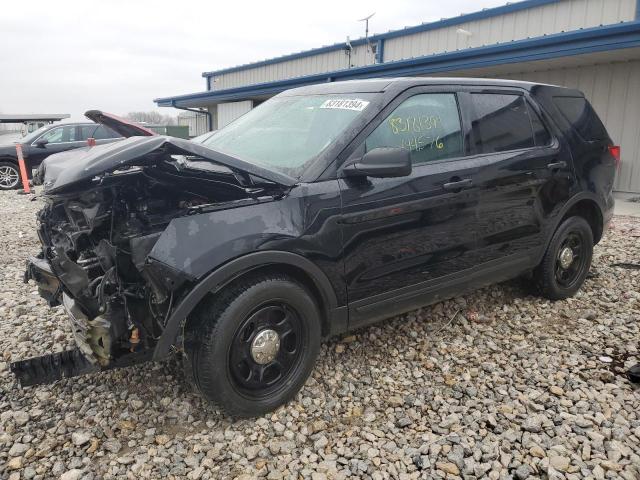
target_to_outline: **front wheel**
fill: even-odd
[[[20,177],[18,167],[17,165],[11,162],[0,162],[0,190],[9,190],[17,188],[20,182]]]
[[[540,291],[543,296],[552,300],[560,300],[573,296],[581,287],[588,273],[591,264],[593,249],[593,234],[590,226],[584,218],[575,216],[563,221],[554,234],[542,261],[534,272],[534,278]]]
[[[256,416],[271,411],[293,398],[309,376],[319,351],[321,335],[319,311],[313,298],[303,286],[287,276],[266,275],[238,281],[218,294],[213,295],[201,305],[192,321],[185,348],[196,386],[205,397],[221,407],[228,413],[237,416]]]

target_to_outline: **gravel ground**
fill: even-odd
[[[596,249],[593,269],[584,289],[574,299],[553,303],[528,295],[525,281],[509,282],[410,313],[324,344],[314,373],[294,402],[263,418],[239,421],[226,417],[202,401],[185,382],[179,360],[62,381],[52,385],[19,390],[9,370],[9,362],[73,346],[62,309],[49,309],[37,294],[35,286],[22,284],[24,259],[37,250],[34,214],[40,205],[12,192],[0,192],[0,259],[0,478],[18,479],[179,478],[313,478],[508,478],[640,478],[640,392],[618,372],[639,360],[640,271],[611,266],[615,263],[640,261],[640,221],[618,216],[603,241]]]

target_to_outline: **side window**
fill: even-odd
[[[605,127],[588,101],[583,97],[554,97],[553,101],[562,114],[583,139],[588,141],[603,140],[607,138],[607,133]]]
[[[369,136],[365,141],[365,152],[380,147],[399,147],[410,151],[413,165],[437,160],[455,157],[463,155],[463,148],[460,118],[455,94],[449,93],[435,93],[433,94],[420,94],[407,99],[394,110]]]
[[[99,125],[94,134],[94,137],[96,140],[103,139],[119,138],[122,136],[120,135],[109,128],[103,125]]]
[[[71,125],[67,125],[52,129],[47,132],[41,136],[38,140],[46,140],[50,144],[58,143],[69,142],[75,141],[76,133],[75,126]]]
[[[533,130],[535,145],[538,146],[545,146],[551,144],[551,137],[549,133],[544,124],[539,116],[529,103],[528,106],[528,110],[531,120]]]
[[[472,124],[476,153],[491,153],[532,147],[535,145],[533,136],[532,125],[523,96],[514,94],[502,94],[475,93],[471,95],[474,108]]]
[[[84,141],[93,136],[96,129],[96,125],[83,125],[79,127],[80,131],[80,140]]]

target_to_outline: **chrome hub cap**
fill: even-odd
[[[10,166],[0,166],[0,186],[4,188],[10,188],[14,187],[18,184],[19,178],[18,171]]]
[[[559,257],[560,264],[563,269],[568,269],[571,265],[574,259],[574,255],[572,249],[568,247],[566,247],[561,250]]]
[[[277,356],[280,348],[280,338],[277,332],[271,329],[266,329],[261,331],[256,335],[251,344],[251,355],[254,361],[259,364],[262,365],[269,363]]]

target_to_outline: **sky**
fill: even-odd
[[[213,1],[85,0],[31,0],[27,2],[11,1],[3,2],[0,18],[0,113],[70,113],[73,120],[83,120],[83,112],[89,109],[99,109],[120,115],[133,111],[157,110],[164,114],[177,115],[177,110],[157,107],[152,99],[206,90],[205,80],[200,73],[282,55],[364,36],[364,24],[357,20],[375,12],[370,24],[371,35],[505,4],[507,0],[375,0],[361,1],[327,0],[308,2],[298,0],[242,1],[218,2]]]

